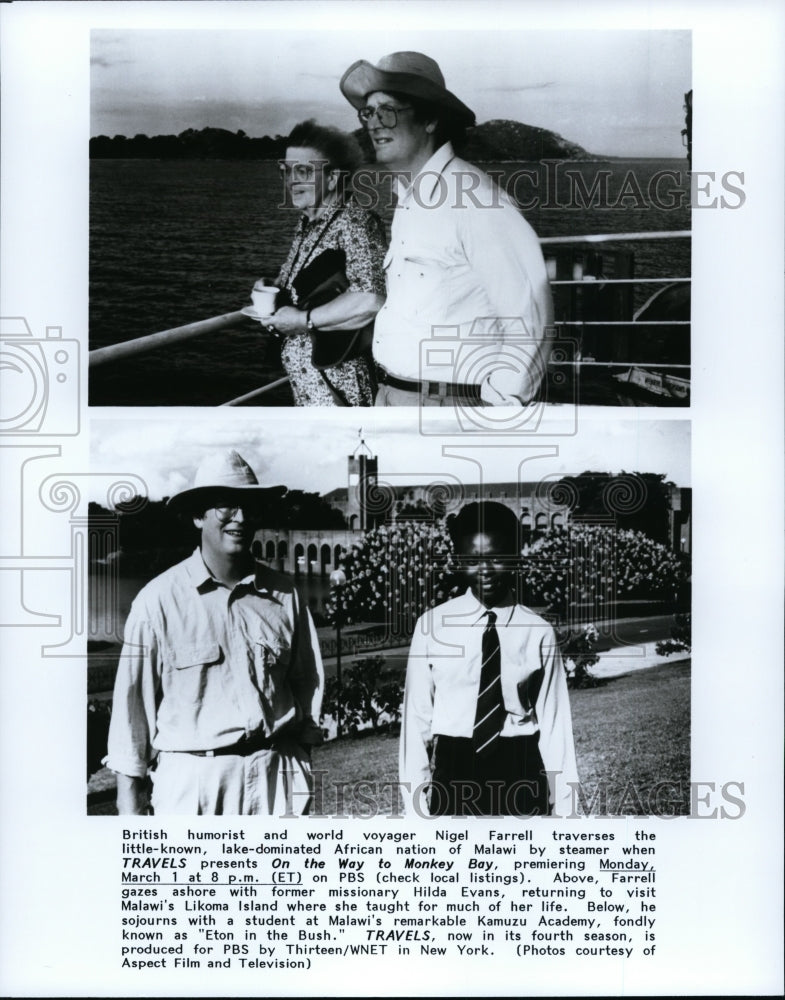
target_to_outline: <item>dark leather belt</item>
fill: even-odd
[[[270,749],[273,745],[273,738],[258,736],[253,736],[233,744],[208,750],[201,750],[179,751],[202,757],[209,757],[229,755],[242,756],[247,756],[264,749]]]
[[[380,383],[404,391],[411,392],[427,396],[437,396],[455,398],[478,405],[482,405],[479,385],[462,385],[444,381],[412,380],[402,379],[394,376],[379,366],[377,366],[377,376]]]

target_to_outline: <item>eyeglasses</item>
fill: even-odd
[[[244,518],[251,520],[259,520],[261,516],[261,509],[255,506],[241,504],[236,506],[214,507],[216,518],[223,523],[227,523],[233,519],[239,510],[242,510]]]
[[[328,160],[306,163],[296,163],[285,161],[279,161],[279,171],[282,176],[290,175],[295,182],[305,182],[312,181],[318,171],[323,171],[328,165]]]
[[[398,120],[398,113],[402,111],[411,110],[411,106],[404,106],[396,107],[389,105],[381,105],[375,108],[369,106],[359,109],[358,113],[358,117],[363,126],[367,127],[375,115],[381,127],[393,129],[397,126]]]

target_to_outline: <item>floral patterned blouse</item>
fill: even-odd
[[[383,262],[386,251],[386,238],[383,225],[379,217],[350,201],[347,205],[312,222],[304,215],[300,218],[290,250],[275,283],[290,292],[293,302],[297,303],[292,283],[300,271],[325,249],[343,249],[346,255],[346,274],[350,291],[372,292],[383,295],[385,291]],[[285,338],[282,347],[282,361],[290,380],[296,406],[329,406],[340,405],[318,370],[311,363],[312,340],[306,332]],[[327,378],[349,404],[355,406],[373,406],[374,386],[369,359],[357,358],[325,370]]]

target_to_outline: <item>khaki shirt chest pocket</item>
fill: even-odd
[[[225,661],[223,651],[219,643],[214,640],[207,640],[190,643],[170,648],[167,657],[169,668],[166,672],[164,683],[169,693],[174,694],[179,698],[195,703],[201,701],[211,677],[220,672],[215,670]]]
[[[388,295],[395,295],[395,309],[403,315],[412,318],[433,313],[437,303],[445,294],[445,286],[450,280],[450,270],[443,250],[435,246],[409,250],[405,248],[389,252],[384,263]]]

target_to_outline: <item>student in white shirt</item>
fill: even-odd
[[[574,782],[578,781],[567,685],[561,657],[552,626],[516,601],[514,572],[520,555],[519,522],[513,511],[498,502],[469,503],[447,523],[454,549],[468,585],[466,593],[423,614],[416,627],[409,652],[400,747],[400,778],[406,811],[442,815],[568,815]],[[493,679],[494,659],[498,666],[498,677]],[[423,803],[429,793],[429,808]]]

